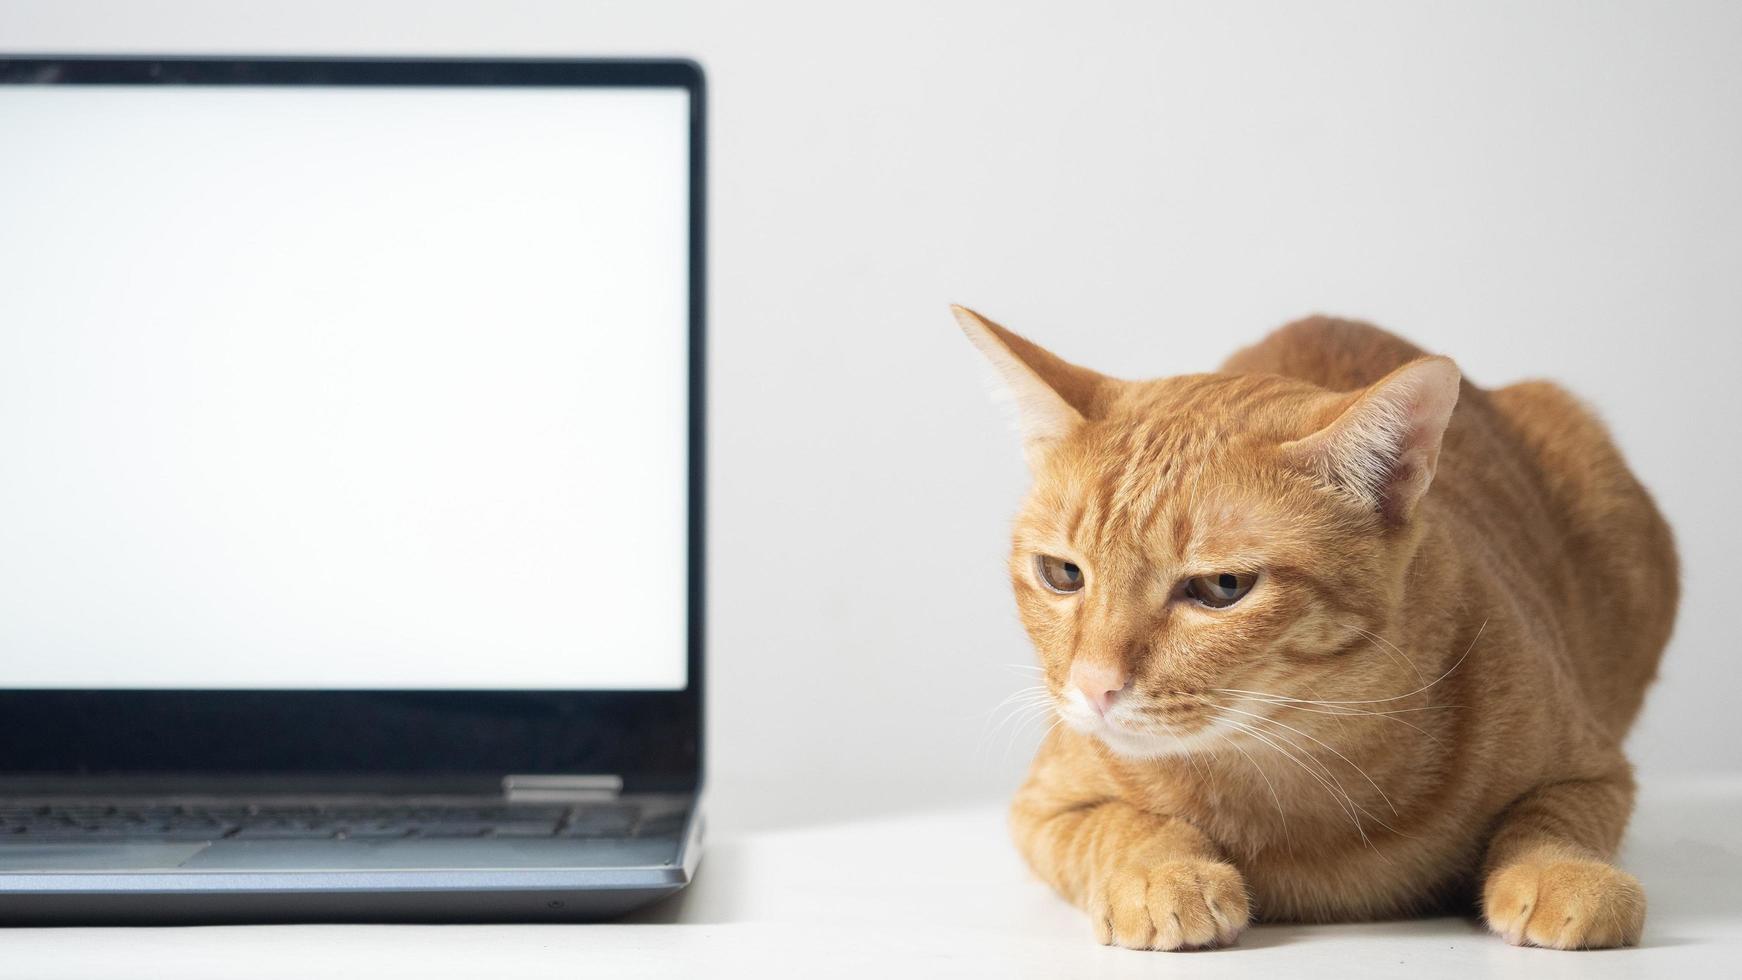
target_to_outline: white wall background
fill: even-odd
[[[1479,384],[1551,375],[1597,403],[1680,533],[1687,582],[1680,628],[1633,748],[1644,772],[1742,766],[1732,555],[1741,552],[1736,446],[1742,394],[1742,5],[1720,2],[1400,4],[1396,3],[660,3],[107,3],[0,0],[0,50],[33,51],[692,55],[706,65],[712,82],[713,449],[712,775],[720,818],[737,824],[932,804],[1005,793],[1018,776],[1033,736],[982,738],[990,709],[1024,681],[1009,665],[1029,659],[1002,577],[1006,528],[1024,478],[1014,438],[986,398],[978,364],[944,311],[947,300],[969,302],[1079,361],[1129,377],[1203,370],[1281,321],[1315,310],[1367,317],[1455,357]]]

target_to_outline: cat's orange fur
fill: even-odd
[[[1492,929],[1512,942],[1574,949],[1638,943],[1646,904],[1637,880],[1611,865],[1635,792],[1621,745],[1668,639],[1677,601],[1677,564],[1669,529],[1595,417],[1563,389],[1542,381],[1487,391],[1461,380],[1455,366],[1371,325],[1323,318],[1300,320],[1233,356],[1218,374],[1123,382],[1075,366],[960,307],[957,318],[1014,392],[1035,483],[1015,525],[1010,571],[1020,612],[1063,720],[1045,740],[1012,810],[1017,845],[1040,876],[1088,913],[1101,942],[1165,950],[1232,942],[1250,919],[1332,921],[1478,907]],[[1189,576],[1258,572],[1252,591],[1228,609],[1207,609],[1179,590]],[[1041,553],[1080,565],[1085,585],[1068,596],[1041,587],[1033,559]],[[1117,689],[1103,720],[1076,687]]]

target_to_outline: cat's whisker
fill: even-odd
[[[991,710],[994,710],[1013,700],[1024,696],[1048,693],[1045,685],[1033,684],[1018,689],[1010,694]]]
[[[1007,725],[1015,720],[1031,713],[1037,708],[1051,709],[1052,695],[1043,685],[1032,685],[1015,691],[988,711],[976,749],[976,755]],[[1017,723],[1016,731],[1020,732],[1028,720]]]
[[[1365,809],[1356,804],[1353,796],[1327,764],[1299,743],[1280,732],[1258,728],[1250,723],[1238,723],[1231,719],[1223,718],[1226,723],[1237,725],[1245,725],[1248,733],[1261,733],[1285,745],[1294,752],[1298,754],[1297,761],[1304,766],[1310,765],[1312,771],[1330,781],[1334,786],[1336,793],[1352,807],[1366,813]]]
[[[1292,839],[1289,831],[1286,812],[1281,802],[1279,794],[1273,782],[1264,770],[1244,748],[1224,734],[1216,732],[1216,738],[1242,755],[1259,775],[1266,785],[1273,800],[1282,829],[1285,845],[1292,851]]]
[[[1364,843],[1376,850],[1359,819],[1360,809],[1342,788],[1320,774],[1293,752],[1277,743],[1285,743],[1299,751],[1298,746],[1294,746],[1283,737],[1274,733],[1268,733],[1239,721],[1223,717],[1223,721],[1282,755],[1297,765],[1302,771],[1319,783],[1350,818],[1354,827]]]
[[[1346,724],[1342,717],[1334,717],[1333,723],[1341,737],[1348,738],[1349,734]],[[1324,696],[1309,680],[1302,683],[1309,695],[1315,698]],[[1286,707],[1272,705],[1271,707],[1279,712]],[[1362,710],[1360,709],[1347,709],[1351,710]]]
[[[1321,700],[1310,702],[1325,705],[1348,705],[1381,704],[1403,700],[1425,692],[1449,678],[1466,660],[1488,624],[1488,620],[1484,620],[1464,652],[1452,666],[1434,680],[1408,693],[1388,698],[1356,700]],[[1251,694],[1262,692],[1236,691],[1234,692]]]
[[[1356,809],[1387,829],[1400,833],[1371,810],[1357,802],[1328,764],[1311,750],[1279,731],[1257,728],[1252,722],[1242,722],[1223,714],[1218,714],[1218,719],[1232,726],[1246,730],[1250,734],[1264,734],[1285,744],[1299,754],[1306,761],[1316,767],[1313,771],[1331,780],[1343,799]],[[1366,773],[1336,750],[1308,734],[1284,725],[1287,730],[1310,739],[1334,753],[1372,783]],[[1252,716],[1258,721],[1274,724],[1279,723],[1261,716]],[[1373,782],[1374,788],[1383,799],[1386,794]],[[1221,705],[1221,710],[1233,710]],[[1386,797],[1386,802],[1389,807],[1391,802]]]
[[[1046,740],[1064,721],[1063,716],[1057,716],[1041,733],[1036,741],[1037,745],[1043,744]],[[1008,761],[1010,751],[1017,737],[1020,733],[1020,729],[1012,732],[1011,738],[1007,742],[1005,750],[1001,760],[1001,764]]]
[[[1229,689],[1216,689],[1216,693],[1236,695],[1234,700],[1257,702],[1291,710],[1342,717],[1374,717],[1392,721],[1410,728],[1426,737],[1437,745],[1444,746],[1443,742],[1429,731],[1394,715],[1408,712],[1459,708],[1455,705],[1437,705],[1387,710],[1367,710],[1349,707],[1335,708],[1307,707],[1321,702],[1277,696],[1249,694]]]
[[[1043,696],[1050,696],[1050,691],[1043,685],[1036,684],[1026,686],[1013,692],[990,710],[994,712],[1008,704],[1026,699],[1037,698]]]
[[[1400,660],[1415,673],[1418,684],[1425,682],[1425,678],[1421,673],[1419,666],[1402,650],[1394,644],[1379,635],[1353,623],[1345,623],[1344,626],[1357,632],[1380,645],[1381,649],[1392,655],[1393,662]]]
[[[1036,723],[1045,719],[1047,715],[1053,713],[1051,706],[1035,704],[1020,706],[1004,717],[995,728],[983,736],[976,748],[976,757],[983,759],[992,741],[1008,727],[1006,742],[1001,758],[1007,761],[1009,752],[1018,738]]]
[[[1064,722],[1063,716],[1057,716],[1054,720],[1041,734],[1040,741],[1044,742],[1046,738]]]
[[[992,719],[1000,712],[1009,708],[1014,709],[1045,700],[1050,700],[1051,694],[1043,686],[1035,685],[1015,691],[986,712],[987,724],[991,724]]]
[[[1340,803],[1346,802],[1353,806],[1353,799],[1324,763],[1283,734],[1258,728],[1250,723],[1219,715],[1217,719],[1236,729],[1261,740],[1289,758],[1311,775],[1318,779],[1330,790]]]
[[[1334,782],[1343,799],[1351,807],[1391,833],[1401,837],[1416,839],[1414,835],[1407,834],[1389,823],[1383,818],[1358,802],[1324,762],[1316,757],[1307,749],[1277,731],[1266,731],[1263,733],[1285,743],[1317,765],[1320,772]],[[1370,777],[1350,760],[1338,753],[1338,757],[1343,759],[1372,784],[1381,797],[1393,811],[1395,815],[1399,815],[1389,799]],[[1257,736],[1260,730],[1247,723],[1238,722],[1222,715],[1220,719],[1237,728],[1243,728],[1250,734]],[[1371,842],[1357,818],[1355,823],[1364,841],[1371,846]],[[1260,719],[1275,724],[1273,719]],[[1303,732],[1298,733],[1312,739],[1312,737]],[[1324,747],[1335,752],[1329,745]],[[1317,738],[1312,740],[1318,742]]]
[[[1016,726],[1012,728],[1007,739],[1000,761],[1001,765],[1008,762],[1011,753],[1018,738],[1035,723],[1043,719],[1047,713],[1051,713],[1050,707],[1047,712],[1027,716]],[[1054,728],[1064,720],[1062,715],[1057,715],[1053,721],[1041,734],[1037,742],[1044,741]]]
[[[1347,716],[1374,716],[1383,717],[1416,712],[1452,709],[1460,707],[1456,705],[1431,705],[1389,709],[1364,709],[1343,703],[1322,701],[1306,698],[1241,689],[1210,689],[1211,693],[1238,695],[1237,700],[1248,700],[1283,705],[1308,705],[1320,707],[1319,713]]]
[[[1052,705],[1052,699],[1048,698],[1029,698],[1014,702],[1004,707],[999,718],[999,725],[1006,723],[1011,719],[1042,709],[1049,709]]]
[[[1037,704],[1051,704],[1054,698],[1048,693],[1042,692],[1040,693],[1024,694],[1021,698],[1009,699],[998,706],[994,711],[1012,710],[1026,707]]]
[[[1210,773],[1194,752],[1190,751],[1185,740],[1175,733],[1169,731],[1165,733],[1179,746],[1179,755],[1183,756],[1202,780],[1208,782]]]
[[[998,721],[987,734],[995,734],[1013,721],[1039,717],[1052,710],[1053,706],[1050,698],[1034,699],[1018,702],[1008,707]]]
[[[1303,737],[1321,746],[1349,765],[1371,785],[1394,814],[1398,815],[1399,811],[1376,781],[1361,767],[1339,750],[1309,733],[1258,713],[1248,712],[1223,705],[1218,705],[1205,699],[1205,703],[1215,707],[1251,718],[1261,723],[1273,725],[1287,730]]]

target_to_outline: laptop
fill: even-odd
[[[591,919],[612,915],[681,889],[696,871],[701,839],[703,659],[703,74],[683,61],[0,57],[0,538],[0,923]]]

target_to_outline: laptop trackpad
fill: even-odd
[[[160,843],[154,842],[35,844],[8,842],[0,848],[0,872],[14,873],[31,872],[77,872],[167,870],[174,869],[208,846],[206,842],[182,843]]]

